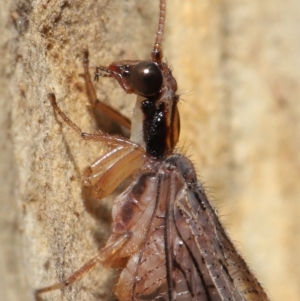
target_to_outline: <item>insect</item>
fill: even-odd
[[[166,63],[162,62],[162,51],[161,47],[166,11],[166,0],[160,0],[159,21],[154,44],[151,54],[151,59],[142,61],[128,60],[114,62],[107,67],[101,66],[96,68],[95,79],[102,76],[114,78],[126,93],[137,94],[137,99],[131,125],[131,138],[127,139],[102,133],[90,134],[85,133],[60,110],[54,94],[50,94],[52,105],[57,114],[84,139],[106,143],[111,149],[89,167],[84,174],[83,185],[89,188],[93,198],[102,199],[114,191],[117,186],[131,175],[132,181],[128,186],[113,202],[111,234],[104,248],[80,269],[64,281],[36,291],[36,300],[42,294],[53,290],[65,288],[81,278],[98,264],[121,269],[115,289],[115,294],[119,301],[147,300],[190,301],[269,300],[265,292],[231,242],[206,196],[203,186],[198,182],[194,168],[189,159],[175,151],[180,129],[180,120],[177,105],[179,101],[176,81]],[[95,103],[114,120],[129,128],[131,122],[104,103]],[[96,94],[90,82],[88,67],[88,55],[86,51],[84,67],[89,99],[96,100]]]

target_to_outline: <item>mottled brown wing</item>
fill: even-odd
[[[172,273],[172,291],[176,292],[173,300],[223,301],[226,300],[268,300],[268,299],[262,288],[255,278],[242,258],[238,253],[228,237],[220,222],[214,210],[208,201],[203,188],[197,181],[196,176],[190,161],[184,157],[178,157],[176,164],[178,172],[176,175],[175,183],[180,182],[179,173],[183,177],[185,182],[184,186],[178,191],[173,204],[173,215],[170,219],[171,235],[170,244],[173,240],[173,247],[172,270],[167,273]],[[182,298],[186,294],[188,298]]]
[[[141,212],[136,220],[130,229],[135,236],[138,231],[142,234],[138,237],[132,237],[132,241],[139,245],[135,254],[130,257],[126,266],[121,273],[117,288],[117,292],[119,300],[134,300],[138,301],[147,300],[170,300],[169,295],[169,286],[167,282],[166,271],[166,255],[170,253],[166,248],[166,207],[166,201],[170,200],[169,193],[170,183],[169,172],[165,173],[164,169],[153,174],[149,173],[141,177],[137,183],[133,188],[129,198],[131,200],[135,200]],[[131,294],[123,298],[127,291]],[[135,187],[140,188],[138,192]],[[124,293],[118,293],[120,291]]]
[[[125,232],[129,232],[133,235],[118,254],[118,258],[128,257],[128,261],[122,271],[116,289],[116,293],[120,301],[140,301],[144,300],[175,301],[191,301],[268,300],[261,287],[233,246],[206,197],[203,189],[197,181],[195,173],[191,163],[188,159],[180,155],[174,155],[156,165],[150,172],[147,168],[144,173],[139,174],[128,189],[115,200],[113,212],[113,234],[111,239]]]
[[[179,193],[175,199],[172,231],[179,242],[174,244],[173,259],[173,270],[174,286],[173,290],[177,292],[177,295],[189,295],[187,299],[179,298],[179,300],[219,301],[226,300],[245,300],[235,287],[234,282],[228,271],[229,267],[225,260],[225,255],[222,248],[222,240],[227,239],[224,235],[219,235],[223,229],[217,229],[220,225],[215,214],[198,184],[191,188],[186,185]]]

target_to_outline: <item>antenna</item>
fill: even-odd
[[[165,20],[166,16],[166,0],[160,0],[159,11],[159,15],[158,24],[157,28],[155,41],[151,55],[152,61],[157,63],[161,63],[162,57],[163,56],[161,46],[164,29]]]

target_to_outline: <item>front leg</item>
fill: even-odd
[[[126,117],[119,112],[103,102],[102,102],[98,100],[94,86],[91,80],[91,77],[89,71],[89,67],[88,50],[84,49],[84,75],[86,87],[87,95],[90,103],[92,107],[94,107],[98,110],[106,117],[108,116],[111,120],[115,122],[115,123],[124,127],[128,130],[130,130],[131,126],[131,121]],[[108,74],[101,74],[102,77],[112,77]]]

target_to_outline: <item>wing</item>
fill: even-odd
[[[172,260],[173,264],[171,272],[174,285],[172,290],[176,292],[172,300],[199,300],[203,301],[210,300],[214,301],[235,300],[268,300],[266,295],[261,286],[251,272],[246,264],[233,245],[218,218],[215,211],[208,201],[203,188],[197,181],[196,176],[190,161],[186,158],[181,156],[176,159],[176,165],[181,176],[185,179],[185,184],[177,193],[172,208],[173,209],[170,226],[172,230],[169,239],[173,244],[173,256]],[[175,183],[181,180],[177,173]],[[186,299],[182,297],[185,293],[188,297]]]
[[[119,301],[140,301],[144,300],[175,301],[217,301],[268,300],[262,288],[250,271],[245,262],[237,252],[219,221],[215,212],[209,203],[202,187],[198,184],[194,170],[190,161],[181,155],[175,155],[158,164],[156,169],[138,176],[131,186],[115,202],[116,207],[113,211],[113,233],[125,231],[132,233],[132,237],[122,251],[118,253],[118,258],[126,257],[127,261],[120,275],[116,290]]]

